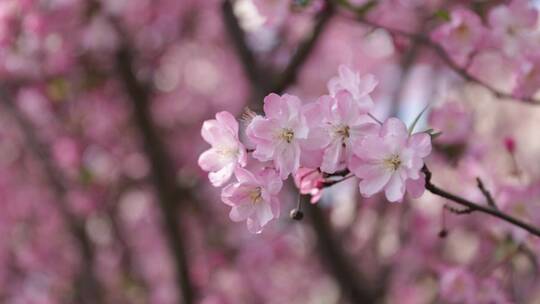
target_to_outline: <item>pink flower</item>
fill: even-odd
[[[336,97],[339,92],[343,90],[347,91],[351,94],[353,99],[357,102],[361,110],[364,112],[370,111],[373,106],[373,102],[369,94],[374,90],[378,83],[374,76],[370,74],[365,75],[364,77],[360,77],[359,73],[351,69],[345,65],[340,65],[338,69],[338,75],[329,80],[327,85],[329,92],[332,97]]]
[[[247,220],[247,227],[250,232],[255,233],[260,233],[265,225],[274,218],[279,217],[280,209],[279,202],[277,196],[282,186],[282,182],[277,173],[274,169],[264,169],[259,174],[255,174],[240,167],[235,170],[235,175],[238,182],[227,186],[223,190],[221,196],[223,202],[232,207],[229,215],[230,219],[236,222]]]
[[[476,49],[483,38],[485,31],[480,17],[473,12],[463,8],[458,8],[452,11],[450,21],[438,27],[433,33],[432,38],[444,47],[447,51],[458,64],[464,64],[467,60],[469,55]]]
[[[437,142],[444,144],[458,144],[466,142],[468,137],[472,134],[473,122],[473,116],[471,112],[466,110],[459,102],[446,102],[441,106],[432,110],[429,116],[429,122],[430,126],[443,133],[437,138]]]
[[[299,168],[300,162],[300,142],[307,138],[309,130],[304,115],[301,110],[301,102],[298,97],[286,94],[282,96],[273,93],[264,98],[264,111],[267,117],[255,116],[248,126],[246,132],[249,139],[255,146],[253,157],[261,161],[268,161],[272,160],[282,179],[285,179],[290,173],[294,172]]]
[[[520,62],[519,62],[517,71],[516,80],[516,85],[513,89],[513,93],[515,97],[522,98],[533,97],[540,89],[540,56],[537,52],[531,55],[525,56],[526,59]]]
[[[323,153],[320,168],[323,172],[332,173],[345,168],[349,164],[353,151],[353,146],[368,134],[376,133],[379,126],[371,121],[363,107],[353,99],[352,95],[347,91],[342,90],[335,97],[323,96],[317,101],[318,107],[310,108],[306,113],[309,122],[319,122],[315,125],[310,126],[310,133],[307,140],[303,144],[304,150],[315,150],[322,149]]]
[[[514,56],[523,50],[524,46],[532,43],[536,38],[532,37],[534,29],[537,23],[538,16],[538,12],[533,6],[531,2],[527,0],[514,0],[508,5],[500,5],[491,10],[488,17],[489,24],[492,28],[492,36],[494,41],[499,43],[507,56]],[[532,44],[532,51],[536,51]]]
[[[409,136],[405,124],[397,118],[390,118],[383,125],[378,134],[367,136],[360,144],[355,146],[355,154],[349,167],[353,173],[361,179],[359,186],[361,194],[365,197],[369,197],[384,189],[386,197],[391,202],[402,201],[406,188],[413,197],[421,195],[423,191],[423,177],[420,171],[424,164],[423,159],[431,153],[431,141],[430,136],[424,133],[419,133]]]
[[[305,168],[301,168],[294,174],[294,181],[299,190],[301,194],[309,194],[311,197],[311,203],[316,203],[320,199],[322,192],[322,188],[324,181],[324,179],[320,171],[316,169]]]
[[[245,148],[238,138],[238,123],[230,112],[223,111],[216,114],[216,120],[208,120],[203,123],[201,134],[204,140],[209,143],[212,147],[201,154],[198,160],[199,166],[204,170],[209,172],[209,178],[212,184],[216,187],[222,186],[229,180],[237,166],[245,166],[247,161]]]

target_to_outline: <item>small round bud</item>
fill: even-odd
[[[302,211],[298,209],[292,209],[290,213],[290,218],[296,220],[302,220],[304,215]]]
[[[506,149],[509,153],[514,153],[516,148],[516,143],[514,139],[514,138],[508,136],[504,138],[504,145]]]
[[[446,229],[442,229],[438,234],[438,235],[440,238],[444,238],[448,235],[448,231]]]

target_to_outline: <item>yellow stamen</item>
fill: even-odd
[[[282,129],[280,134],[279,137],[284,140],[288,143],[291,143],[294,137],[294,132],[293,130],[288,128],[283,128],[285,129]]]
[[[254,204],[261,202],[263,200],[262,196],[262,192],[260,187],[257,187],[251,191],[249,195],[251,202]]]
[[[395,154],[390,157],[384,160],[384,162],[385,166],[389,168],[393,171],[395,171],[399,168],[401,164],[401,160],[399,157],[399,155],[395,155]]]

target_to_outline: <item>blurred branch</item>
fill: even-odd
[[[384,285],[376,287],[363,276],[350,261],[350,259],[341,249],[342,247],[334,236],[331,228],[318,204],[310,204],[310,196],[302,195],[302,203],[305,207],[307,215],[317,236],[317,250],[323,264],[334,277],[345,294],[351,303],[375,303],[383,294]]]
[[[252,86],[259,88],[265,80],[261,78],[261,73],[259,64],[256,59],[255,55],[250,48],[247,43],[244,31],[241,27],[237,18],[234,13],[233,5],[230,0],[225,0],[222,5],[222,9],[225,27],[229,35],[233,42],[233,44],[246,74],[251,82]]]
[[[298,46],[296,51],[283,71],[276,74],[272,71],[263,68],[259,63],[255,55],[248,45],[245,35],[234,12],[233,5],[230,0],[225,0],[222,7],[225,25],[228,32],[233,42],[234,46],[254,91],[252,100],[256,106],[260,105],[260,99],[271,92],[281,94],[288,87],[296,82],[299,73],[312,52],[331,18],[335,12],[334,6],[330,1],[326,1],[325,6],[317,16],[317,20],[313,29]]]
[[[32,124],[18,108],[11,97],[11,95],[6,87],[0,87],[0,101],[15,120],[22,131],[29,148],[42,165],[49,184],[53,190],[57,198],[56,202],[63,219],[77,242],[81,256],[83,268],[78,282],[78,299],[80,303],[103,303],[102,291],[102,287],[94,271],[95,254],[92,242],[86,232],[84,224],[77,216],[70,211],[66,197],[67,193],[66,183],[66,179],[59,168],[55,164],[41,140]]]
[[[364,14],[358,15],[353,16],[355,20],[366,25],[383,29],[394,35],[401,36],[423,45],[433,50],[438,57],[451,69],[467,81],[474,83],[483,87],[491,92],[496,97],[500,99],[512,99],[519,100],[532,105],[540,105],[540,100],[536,99],[531,96],[519,98],[510,93],[504,92],[498,89],[472,74],[468,70],[468,65],[464,67],[461,66],[452,59],[450,54],[440,45],[432,40],[426,35],[419,33],[412,33],[398,29],[392,28],[367,19],[365,18]],[[350,4],[344,5],[342,1],[337,1],[350,10],[352,6]]]
[[[326,1],[326,6],[317,17],[318,19],[311,34],[305,38],[303,42],[301,43],[285,69],[279,76],[275,84],[271,87],[271,91],[280,94],[289,86],[295,83],[302,67],[317,44],[318,41],[331,18],[334,14],[335,10],[331,1]]]
[[[468,208],[469,212],[477,211],[488,214],[495,217],[519,227],[525,230],[538,237],[540,237],[540,228],[537,227],[524,222],[512,216],[502,212],[495,208],[491,207],[486,207],[468,200],[462,197],[455,195],[444,190],[435,185],[431,182],[432,174],[430,170],[425,165],[422,170],[425,175],[426,186],[425,186],[428,191],[438,196],[448,199],[452,201]]]
[[[133,103],[134,119],[142,136],[145,153],[151,165],[154,184],[157,194],[163,219],[167,239],[175,262],[177,277],[177,282],[182,293],[183,302],[187,304],[194,303],[195,293],[189,274],[186,250],[183,237],[179,230],[179,221],[177,216],[178,208],[177,203],[182,193],[188,193],[185,189],[179,192],[176,182],[176,176],[172,159],[166,151],[165,144],[161,141],[150,111],[150,90],[136,78],[133,68],[133,55],[128,42],[124,41],[117,54],[116,66],[127,93]]]

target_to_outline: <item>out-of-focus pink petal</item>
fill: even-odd
[[[425,175],[421,172],[418,179],[408,179],[406,183],[406,187],[407,191],[411,198],[418,198],[423,195],[423,194],[425,190]]]

